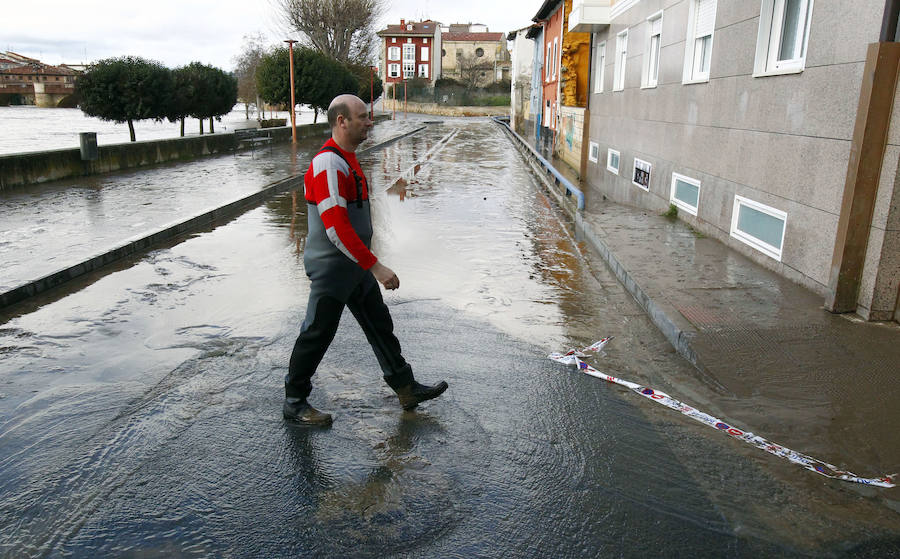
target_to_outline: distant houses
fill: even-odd
[[[392,24],[377,32],[379,39],[379,72],[382,79],[387,85],[407,81],[416,78],[425,80],[432,84],[441,77],[459,80],[472,79],[478,87],[510,79],[510,59],[503,33],[489,31],[486,26],[479,24],[444,24],[430,20],[415,22],[401,19],[399,24]]]
[[[23,56],[13,52],[0,52],[0,105],[35,105],[49,107],[71,107],[75,105],[74,91],[76,78],[82,69],[66,65],[52,66],[35,59]]]

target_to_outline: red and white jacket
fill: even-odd
[[[368,201],[368,183],[354,153],[342,150],[332,138],[323,145],[323,149],[314,157],[304,177],[305,197],[309,205],[309,219],[310,227],[306,250],[315,249],[321,253],[325,243],[314,237],[324,233],[331,245],[366,271],[378,260],[369,249],[372,232]],[[357,183],[353,170],[361,180],[361,198],[357,196]],[[326,150],[329,146],[341,151],[343,159],[336,153]],[[317,255],[306,253],[306,257]]]

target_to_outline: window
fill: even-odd
[[[553,47],[553,57],[551,63],[553,70],[553,75],[554,79],[557,77],[561,58],[558,45],[559,37],[554,38]]]
[[[416,46],[413,44],[404,44],[402,49],[403,51],[403,61],[415,61],[416,55]]]
[[[400,60],[400,48],[398,47],[389,47],[388,50],[388,60]]]
[[[420,57],[421,61],[426,62],[429,60],[429,48],[427,47],[422,47],[420,51]]]
[[[617,35],[616,42],[616,57],[614,63],[614,80],[613,91],[622,91],[624,87],[625,66],[627,55],[627,51],[628,29]]]
[[[484,55],[484,51],[483,49],[479,47],[480,48],[476,48],[475,53],[476,57],[481,57]]]
[[[607,160],[607,170],[608,170],[617,175],[618,175],[619,171],[620,156],[620,152],[612,149],[608,149]]]
[[[426,37],[427,38],[423,38],[423,44],[428,44],[428,38]],[[427,25],[426,28],[427,30]]]
[[[589,153],[588,157],[591,162],[597,163],[599,158],[599,146],[596,142],[590,141],[589,144]]]
[[[711,58],[716,11],[716,0],[691,0],[683,77],[683,83],[691,83],[708,81],[711,62]]]
[[[391,40],[392,43],[396,43],[396,37],[392,37]]]
[[[779,261],[781,259],[787,213],[743,197],[735,195],[731,228],[731,236]]]
[[[403,79],[412,79],[415,74],[415,61],[403,60]]]
[[[634,161],[633,176],[632,183],[637,186],[649,192],[649,188],[652,165],[648,162],[635,158]]]
[[[603,91],[605,72],[605,59],[606,41],[598,44],[596,58],[597,62],[597,66],[595,69],[595,76],[594,93],[602,93]]]
[[[552,43],[548,42],[547,45],[547,56],[545,64],[545,78],[547,82],[551,82],[552,64]]]
[[[801,72],[804,68],[813,4],[813,0],[763,0],[761,11],[754,71],[755,76]]]
[[[388,77],[395,78],[400,78],[400,64],[388,64]]]
[[[700,186],[700,181],[677,173],[672,173],[672,185],[671,189],[670,202],[679,208],[684,210],[693,215],[697,215],[698,209]]]
[[[659,59],[661,43],[662,17],[662,11],[648,18],[648,38],[645,50],[647,54],[644,58],[644,64],[642,80],[642,87],[656,87],[658,83]]]
[[[418,76],[421,77],[428,78],[429,76],[429,65],[427,64],[419,64],[418,69]]]

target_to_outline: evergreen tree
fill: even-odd
[[[159,63],[132,56],[103,59],[91,65],[76,83],[81,109],[87,115],[119,123],[128,123],[131,142],[136,140],[133,121],[146,119],[163,120],[169,113],[168,104],[173,94],[173,79],[172,72]]]

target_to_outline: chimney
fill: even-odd
[[[400,19],[400,25],[403,26],[405,25],[405,21],[404,19]]]

